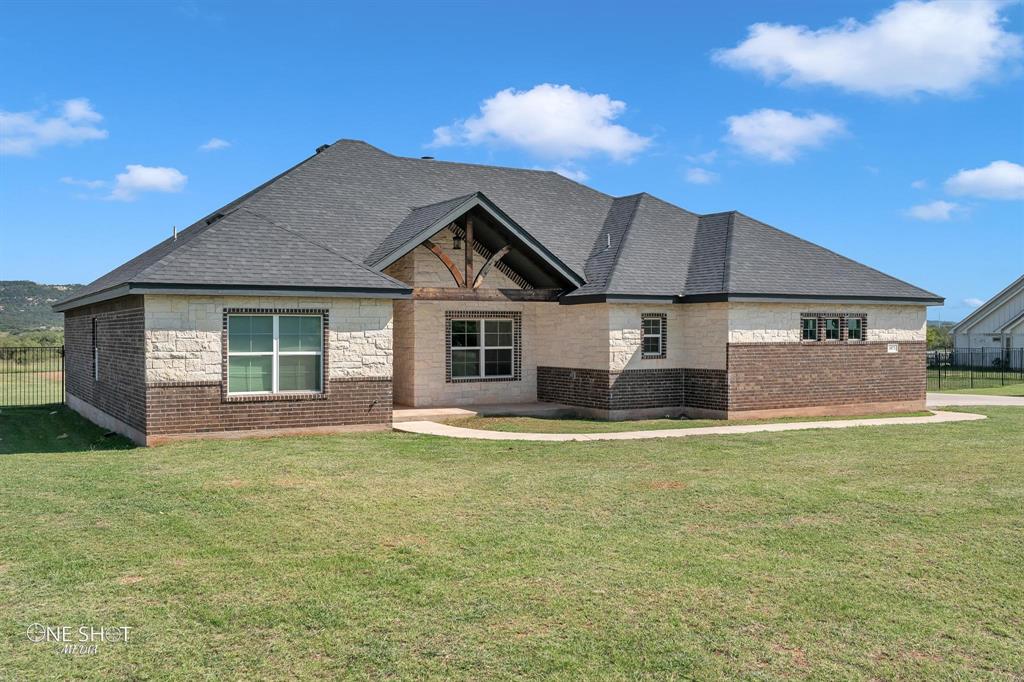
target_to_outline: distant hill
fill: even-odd
[[[70,295],[84,286],[79,284],[57,285],[38,284],[34,282],[21,280],[0,280],[0,332],[15,333],[38,330],[63,329],[63,316],[52,311],[51,307],[53,303]]]

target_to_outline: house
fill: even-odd
[[[700,216],[645,193],[615,198],[550,172],[396,157],[360,141],[340,140],[124,264],[54,306],[65,314],[67,402],[89,419],[141,442],[237,432],[309,432],[389,426],[394,404],[420,407],[546,401],[574,406],[581,414],[616,419],[672,414],[731,418],[915,410],[925,405],[925,306],[941,304],[942,298],[734,211]]]
[[[1024,274],[1003,290],[981,305],[950,329],[955,349],[990,349],[994,351],[1024,348]]]

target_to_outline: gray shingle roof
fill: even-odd
[[[401,293],[408,287],[378,272],[378,263],[407,240],[472,195],[482,193],[586,284],[566,296],[566,301],[597,296],[721,296],[731,294],[896,298],[939,300],[937,296],[735,212],[700,216],[646,194],[616,199],[551,172],[476,165],[392,156],[363,142],[341,140],[212,214],[220,219],[199,221],[172,240],[168,239],[76,292],[75,301],[124,284],[191,284],[265,287],[306,286],[366,288]]]
[[[413,208],[406,217],[365,259],[366,265],[372,265],[382,260],[393,253],[408,241],[424,230],[436,225],[442,218],[475,195],[468,194],[425,206]]]

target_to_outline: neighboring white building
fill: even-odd
[[[1024,348],[1024,275],[972,312],[950,329],[955,348]]]

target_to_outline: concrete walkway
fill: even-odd
[[[969,394],[935,393],[928,392],[927,397],[927,406],[931,408],[935,407],[958,406],[1015,406],[1024,407],[1024,397],[1001,396]]]
[[[951,412],[937,412],[931,416],[856,419],[827,421],[793,422],[672,429],[597,433],[522,433],[489,431],[470,429],[429,421],[412,421],[393,424],[394,430],[412,433],[470,439],[521,441],[544,441],[553,442],[645,439],[787,431],[814,429],[833,429],[866,426],[930,424],[970,421],[985,419],[985,415]]]

